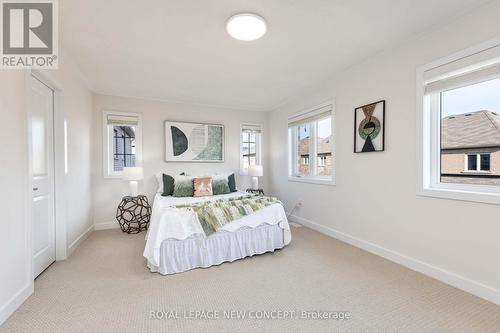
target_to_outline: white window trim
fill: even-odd
[[[332,175],[328,177],[314,176],[304,176],[300,175],[296,172],[298,155],[292,152],[297,152],[296,141],[291,138],[297,137],[296,128],[293,128],[294,133],[290,135],[290,128],[287,128],[288,146],[288,168],[287,172],[288,176],[288,181],[323,185],[336,186],[335,168],[332,169]],[[330,143],[332,154],[332,159],[335,155],[335,110],[333,101],[328,101],[291,116],[287,119],[297,119],[313,117],[314,115],[323,112],[320,110],[331,106],[331,119],[332,139]],[[314,140],[310,140],[309,168],[312,170],[316,170],[317,158],[311,158],[311,156],[317,157],[316,151],[317,147],[313,144]],[[313,137],[316,135],[316,128],[314,127],[310,129],[310,136]]]
[[[260,136],[256,140],[256,161],[257,165],[263,165],[264,161],[263,154],[264,130],[264,127],[262,123],[248,122],[240,122],[239,140],[240,152],[239,151],[240,167],[239,174],[243,176],[248,176],[248,168],[243,168],[243,163],[242,154],[243,156],[242,133],[244,126],[252,126],[259,127],[261,132],[260,131]]]
[[[110,153],[113,149],[112,144],[113,144],[109,137],[107,121],[108,115],[129,116],[138,117],[138,123],[136,133],[136,137],[135,141],[136,145],[136,166],[142,166],[142,114],[129,112],[102,110],[102,147],[103,155],[102,159],[103,169],[103,177],[106,179],[122,179],[122,172],[110,172],[110,168],[112,161],[112,154]]]
[[[431,101],[425,96],[424,73],[430,70],[475,54],[494,47],[500,46],[500,36],[494,39],[481,44],[456,53],[452,55],[438,60],[418,68],[416,74],[416,84],[417,90],[416,95],[417,149],[417,176],[416,193],[420,196],[486,203],[493,204],[500,204],[500,186],[446,183],[439,182],[440,159],[439,152],[440,143],[439,134],[439,114],[432,114],[430,109],[429,104],[437,101]]]

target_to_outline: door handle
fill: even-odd
[[[38,191],[38,187],[34,187],[33,190],[34,191]]]

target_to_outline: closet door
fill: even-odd
[[[35,78],[31,76],[31,88],[29,122],[31,140],[30,144],[32,188],[32,219],[34,267],[34,277],[36,277],[55,261],[55,194],[54,171],[54,135],[53,131],[54,117],[54,91]]]

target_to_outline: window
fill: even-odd
[[[490,162],[491,154],[487,153],[483,153],[485,154],[467,154],[466,167],[466,172],[489,172],[490,170]]]
[[[467,171],[477,171],[477,167],[478,165],[477,160],[477,156],[479,156],[475,154],[473,155],[467,155]]]
[[[306,112],[289,118],[288,123],[289,158],[289,180],[302,181],[318,183],[333,184],[333,133],[332,129],[333,113],[333,109],[331,104],[327,104],[313,109]]]
[[[103,134],[105,139],[103,149],[104,175],[111,178],[116,177],[120,177],[124,167],[130,167],[139,166],[141,147],[141,119],[140,115],[127,113],[113,112],[104,112],[104,125]]]
[[[490,171],[490,162],[491,154],[480,154],[478,155],[480,162],[480,170],[483,171]]]
[[[112,127],[113,131],[113,172],[119,172],[123,170],[123,167],[131,167],[135,166],[135,138],[136,126],[127,126],[115,125]]]
[[[319,154],[318,157],[318,166],[321,167],[325,167],[326,165],[327,158],[327,154]]]
[[[262,125],[246,123],[241,125],[240,157],[240,175],[247,175],[249,166],[254,165],[262,165]]]
[[[419,157],[421,168],[419,183],[420,194],[442,197],[493,203],[500,203],[500,168],[496,169],[495,165],[500,158],[500,47],[497,40],[488,47],[473,48],[444,60],[421,68],[417,75],[421,82],[419,103],[421,103],[419,121],[422,131],[422,141],[420,142]]]

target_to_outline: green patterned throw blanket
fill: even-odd
[[[206,237],[216,232],[226,224],[242,217],[253,213],[259,210],[276,203],[283,204],[277,198],[264,196],[244,196],[240,197],[227,199],[220,199],[213,201],[200,203],[189,205],[177,205],[176,208],[187,208],[192,210],[196,213],[206,235]]]

